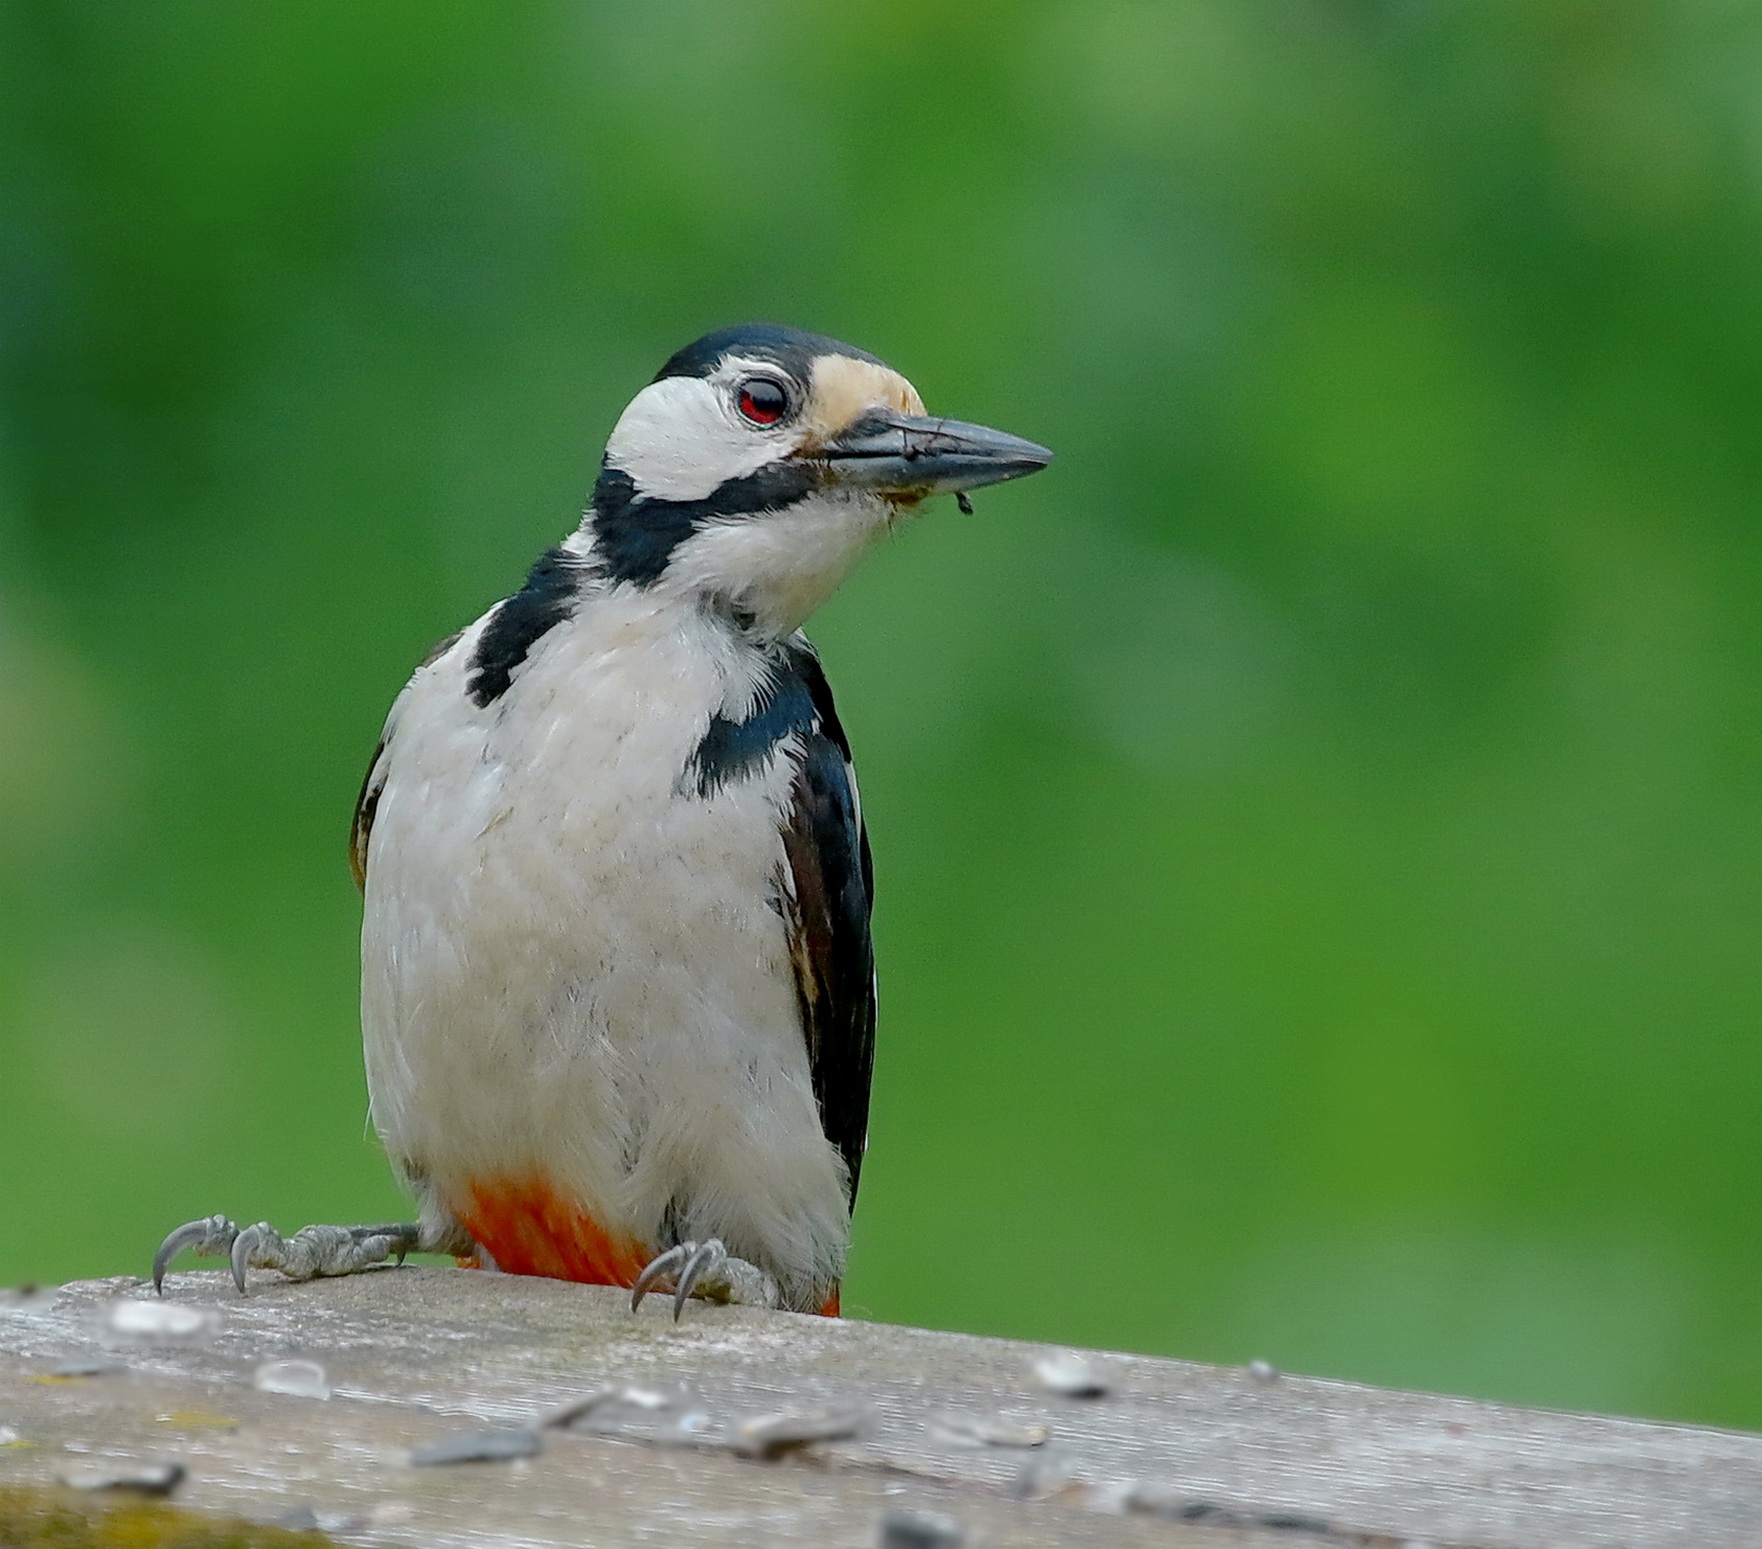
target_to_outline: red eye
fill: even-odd
[[[782,419],[788,407],[788,395],[782,384],[770,378],[754,378],[743,383],[739,391],[738,406],[742,415],[754,424],[769,426]]]

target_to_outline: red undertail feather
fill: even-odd
[[[631,1287],[654,1254],[652,1249],[636,1240],[611,1233],[579,1207],[560,1194],[542,1177],[470,1185],[468,1206],[456,1212],[473,1239],[485,1249],[501,1271],[607,1286]],[[839,1288],[833,1287],[820,1309],[821,1316],[840,1316]]]
[[[465,1227],[504,1272],[561,1279],[590,1284],[630,1287],[653,1255],[646,1246],[630,1238],[610,1233],[589,1215],[556,1192],[545,1179],[537,1178],[518,1181],[504,1180],[470,1186],[468,1207],[458,1213]]]

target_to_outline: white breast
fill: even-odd
[[[656,1245],[671,1206],[680,1236],[715,1236],[786,1281],[827,1285],[840,1277],[849,1229],[840,1161],[818,1123],[776,889],[785,865],[778,824],[795,766],[787,746],[762,773],[703,799],[680,778],[714,711],[743,714],[754,690],[751,651],[694,608],[622,587],[582,602],[575,617],[540,637],[507,693],[481,710],[465,696],[465,677],[484,619],[414,679],[394,711],[369,852],[363,937],[363,1020],[374,1122],[390,1153],[448,1202],[486,1180],[539,1177],[571,1195],[608,1229]]]

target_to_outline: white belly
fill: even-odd
[[[706,799],[680,789],[680,775],[715,709],[743,713],[752,682],[733,641],[695,614],[622,591],[582,602],[578,616],[540,639],[506,695],[480,710],[464,697],[465,673],[482,621],[412,683],[394,717],[387,778],[371,830],[363,937],[363,1019],[373,1120],[390,1154],[464,1220],[472,1190],[538,1180],[609,1230],[652,1248],[667,1236],[717,1237],[791,1286],[826,1285],[840,1278],[849,1229],[840,1159],[821,1133],[777,895],[785,860],[778,828],[795,765],[787,748],[757,774]]]

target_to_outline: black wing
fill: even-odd
[[[813,1084],[825,1134],[843,1155],[848,1169],[850,1202],[854,1203],[865,1144],[873,1062],[876,1004],[870,921],[873,886],[871,859],[847,743],[821,665],[804,641],[791,647],[791,664],[812,704],[812,718],[796,728],[803,750],[784,832],[785,849],[793,883],[787,910],[792,958]]]

